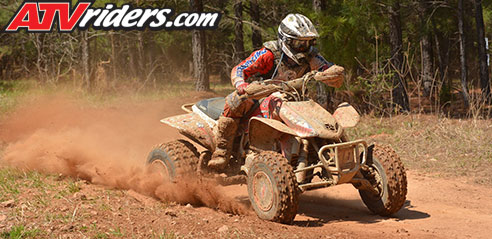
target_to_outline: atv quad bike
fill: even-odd
[[[349,183],[357,189],[364,203],[372,213],[386,216],[396,213],[404,204],[407,191],[407,183],[405,170],[399,157],[391,147],[382,145],[369,145],[363,140],[348,140],[344,133],[345,129],[356,126],[360,117],[356,110],[347,103],[342,103],[332,115],[315,102],[307,98],[307,82],[316,81],[316,73],[312,72],[301,78],[285,82],[264,81],[246,89],[246,96],[258,99],[274,93],[283,100],[279,113],[281,120],[255,117],[245,121],[236,134],[232,157],[225,173],[228,177],[220,177],[223,184],[246,183],[251,204],[258,216],[263,219],[283,223],[291,223],[296,215],[298,206],[300,192]],[[195,104],[186,104],[181,107],[188,113],[163,119],[162,122],[178,129],[181,134],[205,148],[201,153],[187,140],[177,140],[159,145],[150,152],[147,162],[151,169],[156,170],[171,180],[179,180],[179,176],[187,176],[190,172],[207,176],[207,164],[215,147],[213,128],[224,107],[225,98],[213,98],[200,101]]]

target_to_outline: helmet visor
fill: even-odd
[[[294,51],[299,52],[305,52],[309,50],[312,45],[313,47],[316,43],[316,39],[289,39],[288,42],[288,44]]]

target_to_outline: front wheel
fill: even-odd
[[[266,220],[288,224],[292,223],[297,213],[299,192],[297,182],[292,168],[285,157],[276,152],[270,151],[265,151],[258,154],[253,161],[248,172],[247,184],[249,197],[251,204],[259,218]]]
[[[367,169],[360,170],[364,176],[371,184],[375,190],[373,191],[360,189],[359,193],[363,201],[370,211],[381,216],[388,216],[393,214],[400,210],[405,202],[407,191],[407,181],[405,169],[399,157],[391,147],[386,145],[375,145],[372,151],[369,150]]]

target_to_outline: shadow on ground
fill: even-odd
[[[297,220],[294,221],[294,225],[305,227],[320,227],[330,222],[349,221],[354,221],[365,224],[376,223],[386,220],[389,217],[384,217],[374,214],[367,209],[361,200],[352,200],[336,199],[322,195],[302,195],[299,206]],[[430,214],[420,211],[414,210],[411,201],[407,200],[402,209],[390,218],[397,220],[410,220],[426,218],[430,217]]]

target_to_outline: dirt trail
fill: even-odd
[[[492,228],[486,225],[492,225],[492,188],[471,185],[459,182],[421,176],[411,171],[409,177],[407,201],[404,208],[396,214],[395,218],[387,219],[368,215],[367,210],[360,200],[357,192],[350,186],[339,187],[334,190],[327,189],[320,193],[313,192],[313,196],[307,196],[305,201],[309,202],[311,197],[315,203],[310,203],[300,208],[306,216],[324,218],[328,221],[335,220],[339,217],[346,217],[340,225],[349,228],[353,228],[357,225],[364,225],[359,229],[367,231],[405,234],[407,233],[413,237],[472,238],[490,238]],[[324,213],[317,207],[315,202],[324,196],[327,198],[325,205],[333,205],[324,207]],[[326,212],[336,212],[334,216],[327,216]]]
[[[408,174],[409,182],[407,201],[403,209],[398,212],[393,218],[388,218],[372,215],[364,205],[355,189],[350,185],[345,185],[309,192],[302,195],[300,207],[294,225],[302,227],[305,233],[319,233],[328,235],[334,231],[338,231],[358,235],[377,235],[381,237],[440,238],[490,238],[492,231],[492,188],[468,184],[456,181],[432,178],[422,176],[411,170]],[[247,200],[247,190],[245,186],[232,186],[227,190],[231,196],[236,195],[237,200]],[[292,227],[293,230],[300,227]]]
[[[52,173],[60,173],[83,178],[93,183],[118,188],[129,189],[164,200],[200,204],[230,212],[241,213],[240,219],[208,208],[190,208],[177,205],[173,210],[182,211],[193,216],[179,221],[175,216],[155,215],[158,224],[176,231],[198,231],[205,237],[216,237],[217,228],[225,224],[239,232],[270,238],[375,238],[490,238],[492,221],[492,188],[469,184],[458,181],[430,178],[413,171],[408,172],[409,188],[406,206],[392,218],[385,218],[373,215],[365,208],[356,190],[350,184],[306,193],[301,196],[301,204],[293,226],[289,226],[261,221],[251,214],[245,186],[218,187],[214,185],[190,184],[186,187],[160,184],[141,171],[140,167],[152,145],[181,137],[175,130],[161,124],[160,119],[180,112],[180,103],[199,100],[199,96],[169,101],[162,101],[138,104],[125,102],[112,107],[94,107],[60,97],[41,99],[18,110],[0,124],[0,140],[8,145],[2,159],[10,165]],[[207,225],[197,227],[206,218]],[[150,216],[142,214],[142,219]]]

